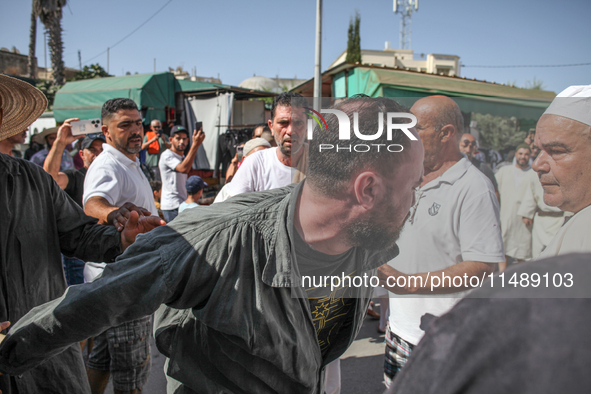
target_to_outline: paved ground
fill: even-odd
[[[377,332],[377,320],[366,318],[361,330],[353,344],[341,358],[341,367],[342,387],[341,394],[381,394],[386,390],[383,381],[384,343],[384,335]],[[158,352],[152,339],[152,355],[153,361],[151,374],[147,384],[142,394],[166,394],[166,381],[163,370],[165,357]],[[112,386],[110,382],[106,394],[113,394]],[[380,301],[375,298],[374,303],[378,306]]]

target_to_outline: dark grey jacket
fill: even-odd
[[[171,223],[139,236],[136,242],[113,264],[108,265],[102,277],[92,283],[69,288],[64,297],[34,310],[17,324],[0,348],[0,370],[19,372],[60,351],[69,344],[99,333],[109,327],[156,311],[155,332],[158,349],[169,358],[167,375],[180,383],[177,393],[322,393],[324,365],[340,356],[354,339],[361,326],[371,294],[371,288],[359,288],[353,325],[338,336],[326,360],[322,360],[307,298],[298,285],[291,252],[294,210],[301,185],[241,195],[210,207],[187,210]],[[385,252],[370,252],[360,248],[355,249],[361,270],[375,275],[375,269],[393,258],[399,250],[395,247]]]
[[[91,261],[112,261],[120,252],[120,235],[113,226],[96,226],[96,219],[86,216],[80,207],[63,192],[49,175],[40,166],[0,153],[0,321],[10,321],[15,324],[32,308],[59,297],[64,293],[66,286],[62,265],[61,253]],[[60,355],[25,373],[20,377],[12,378],[20,393],[61,393],[70,392],[83,393],[89,390],[79,346],[73,346]],[[5,394],[10,394],[10,377],[3,374],[0,378],[0,389]]]

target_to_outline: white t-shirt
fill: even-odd
[[[400,254],[387,264],[406,274],[433,272],[447,268],[463,261],[476,261],[488,263],[497,263],[505,261],[502,237],[500,229],[499,206],[492,184],[481,171],[471,164],[467,158],[463,158],[441,176],[422,187],[419,195],[416,210],[411,209],[412,216],[406,224],[397,243],[400,249]],[[390,293],[390,315],[389,322],[392,332],[409,342],[416,345],[425,333],[420,328],[420,319],[426,312],[438,316],[448,311],[466,293],[465,291],[446,295],[423,295],[401,296]]]
[[[127,202],[146,209],[154,216],[158,216],[158,211],[155,205],[152,190],[148,180],[141,169],[139,160],[132,160],[106,142],[103,146],[103,151],[91,164],[87,172],[84,183],[83,205],[85,205],[89,198],[97,196],[106,199],[109,204],[120,207]],[[99,275],[106,264],[87,262],[84,271],[85,282],[89,282]]]
[[[227,194],[231,196],[249,192],[262,191],[288,186],[292,183],[292,168],[280,162],[277,153],[277,148],[271,148],[255,152],[246,159],[238,170],[228,187]]]
[[[188,176],[187,174],[175,171],[175,169],[182,161],[184,157],[175,153],[172,150],[168,149],[161,154],[159,165],[162,181],[161,208],[163,210],[173,210],[178,208],[181,203],[187,199],[186,183]]]
[[[89,198],[97,196],[105,198],[109,204],[120,207],[126,202],[130,202],[139,207],[147,209],[154,216],[158,215],[153,196],[152,190],[148,180],[140,168],[139,160],[132,160],[110,145],[104,143],[102,152],[93,162],[89,168],[85,178],[84,187],[83,203],[86,204]]]

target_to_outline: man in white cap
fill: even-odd
[[[574,212],[574,216],[563,226],[539,257],[541,258],[575,252],[591,252],[591,181],[591,85],[584,86],[571,86],[557,96],[539,120],[535,139],[535,143],[541,150],[532,167],[537,172],[544,191],[544,202],[551,206],[555,206],[564,211]]]
[[[81,208],[61,190],[51,177],[42,168],[27,161],[15,159],[6,154],[0,153],[0,259],[0,331],[4,331],[10,323],[18,323],[31,309],[61,296],[66,289],[61,254],[89,260],[110,262],[132,243],[139,232],[144,232],[160,224],[158,219],[140,218],[137,213],[131,213],[123,231],[119,233],[114,227],[96,225],[97,220],[85,215]],[[49,360],[22,374],[6,374],[6,370],[0,369],[0,390],[5,394],[22,393],[33,394],[56,393],[91,393],[79,344],[75,344]],[[0,74],[0,141],[21,133],[42,114],[47,106],[47,100],[41,91],[25,82]]]

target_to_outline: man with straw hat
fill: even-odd
[[[0,287],[0,328],[4,333],[10,322],[16,323],[29,311],[37,306],[61,296],[66,289],[62,264],[61,253],[86,260],[111,262],[135,240],[136,235],[161,224],[158,218],[139,218],[138,214],[132,212],[124,229],[119,233],[114,227],[97,225],[96,219],[86,216],[81,208],[68,197],[42,168],[27,161],[13,158],[0,152]],[[4,394],[23,393],[91,393],[79,345],[74,344],[55,357],[20,375],[0,374],[0,389]],[[22,132],[41,115],[47,106],[47,101],[42,92],[27,83],[11,77],[0,75],[0,142]]]
[[[45,160],[49,153],[57,137],[58,127],[52,127],[44,130],[40,133],[32,137],[38,143],[42,145],[46,145],[46,147],[32,156],[30,161],[42,167],[43,167]],[[68,151],[64,149],[62,154],[60,167],[60,171],[75,169],[73,159],[70,155]]]

